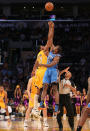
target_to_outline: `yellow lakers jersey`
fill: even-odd
[[[37,94],[37,88],[35,84],[35,80],[36,80],[35,76],[33,77],[32,78],[32,84],[31,89],[31,93]]]
[[[5,96],[4,91],[2,92],[0,92],[0,102],[4,102],[4,98]]]
[[[43,50],[39,52],[37,56],[37,60],[39,64],[47,64],[47,57],[44,52]],[[46,67],[41,66],[43,67],[38,67],[38,69],[43,69],[41,68],[46,69]]]

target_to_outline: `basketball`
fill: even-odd
[[[51,2],[47,2],[45,5],[46,12],[47,11],[52,11],[54,8],[54,4]]]

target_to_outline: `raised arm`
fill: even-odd
[[[49,26],[48,39],[46,44],[44,50],[49,50],[47,49],[51,47],[53,43],[54,31],[54,23],[51,21],[49,21],[48,24]]]
[[[32,78],[35,74],[35,72],[38,66],[38,60],[36,59],[32,72],[31,75]]]
[[[14,96],[16,99],[16,88],[14,92]]]
[[[68,71],[70,67],[68,67],[63,70],[59,72],[59,84],[61,80],[61,78],[60,78],[62,74]]]
[[[54,57],[53,61],[49,64],[38,64],[38,66],[43,66],[48,68],[53,66],[57,64],[58,64],[59,60],[60,60],[60,56],[55,56],[57,57]]]
[[[71,68],[69,67],[68,67],[63,70],[59,72],[59,75],[61,75],[66,72]]]

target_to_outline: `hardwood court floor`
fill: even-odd
[[[0,121],[0,131],[59,131],[58,125],[56,119],[57,118],[48,118],[48,120],[49,128],[45,127],[43,127],[42,123],[44,123],[40,120],[35,119],[34,121],[31,121],[31,118],[29,122],[29,127],[28,128],[24,127],[24,119],[18,118],[17,117],[14,121],[13,119],[10,125],[7,124],[7,121]],[[83,131],[90,131],[90,118],[88,118],[82,130]],[[62,131],[71,131],[69,126],[68,123],[67,119],[65,120],[63,120],[64,130]],[[76,127],[78,122],[76,118],[75,119],[75,129]]]

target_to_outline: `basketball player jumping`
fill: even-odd
[[[61,47],[59,46],[54,46],[52,42],[52,44],[51,49],[47,58],[47,64],[42,64],[44,63],[40,64],[39,62],[39,67],[46,67],[47,69],[44,76],[43,81],[43,91],[41,96],[41,100],[39,109],[43,109],[44,107],[44,101],[45,97],[47,94],[47,90],[49,86],[49,84],[52,84],[52,86],[55,98],[55,104],[56,102],[55,107],[55,112],[58,112],[59,96],[59,94],[57,89],[58,81],[58,69],[57,71],[59,61],[61,56],[60,54],[61,52]]]

